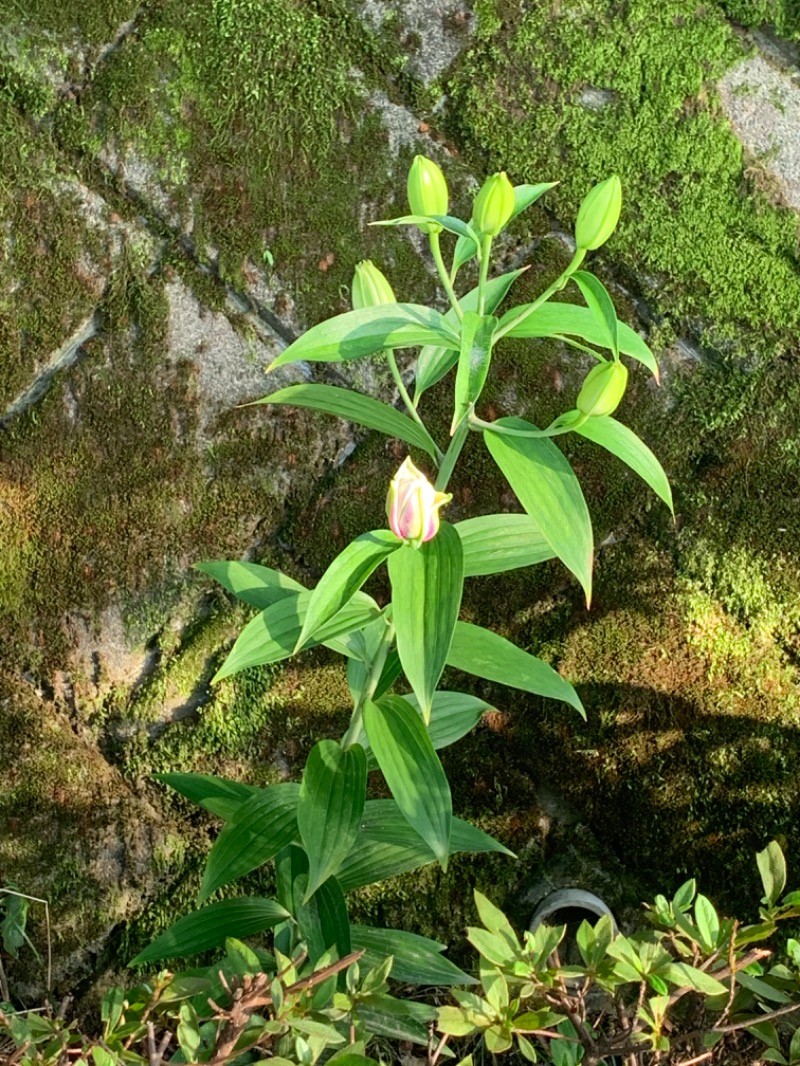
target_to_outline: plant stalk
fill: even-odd
[[[393,377],[408,414],[422,429],[428,432],[405,386],[393,350],[387,350],[385,354]],[[435,442],[437,466],[441,464],[444,454]]]
[[[430,232],[429,237],[430,246],[440,279],[449,299],[451,305],[460,322],[463,318],[463,312],[457,297],[443,259],[440,246],[439,232]]]
[[[571,276],[578,268],[586,254],[585,249],[578,248],[575,252],[571,261],[565,270],[554,282],[517,316],[503,328],[497,330],[494,339],[495,343],[513,329],[518,326],[553,295],[565,287]]]

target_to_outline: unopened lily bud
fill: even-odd
[[[391,286],[384,274],[369,260],[359,262],[356,266],[352,283],[352,305],[354,310],[397,302]]]
[[[418,154],[414,159],[408,174],[407,189],[409,203],[412,213],[416,215],[446,215],[448,211],[449,196],[446,180],[442,171],[434,161]],[[436,223],[419,223],[419,229],[426,233],[439,233],[443,227]]]
[[[615,230],[621,213],[622,195],[621,183],[618,176],[614,175],[591,189],[580,206],[575,227],[575,237],[578,248],[594,251],[607,241]]]
[[[414,464],[410,458],[406,458],[391,482],[387,498],[386,509],[390,528],[396,536],[416,547],[434,538],[439,530],[440,522],[439,509],[453,498],[451,494],[438,492],[426,477]]]
[[[619,361],[605,361],[593,367],[585,379],[577,400],[577,408],[584,416],[609,416],[615,411],[622,399],[626,389],[628,378],[628,368]]]
[[[484,235],[493,237],[499,234],[511,218],[515,206],[514,189],[505,172],[500,172],[493,175],[486,180],[478,193],[474,202],[472,218],[475,225]]]

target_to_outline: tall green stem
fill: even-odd
[[[469,410],[461,420],[457,427],[442,461],[434,488],[441,492],[445,491],[454,468],[469,433],[469,417],[472,411],[472,404]]]
[[[381,676],[395,634],[394,625],[391,619],[387,619],[387,624],[380,643],[370,664],[369,672],[362,692],[355,704],[348,728],[341,742],[342,748],[346,750],[356,742],[362,730],[364,707],[374,694]]]
[[[459,320],[463,319],[463,312],[456,295],[442,256],[440,247],[439,232],[430,232],[429,237],[430,247],[439,275],[441,281],[452,307]]]
[[[403,381],[393,350],[387,350],[385,353],[391,372],[407,411],[411,418],[424,430],[428,433],[427,429],[410,396]],[[444,454],[434,442],[434,446],[436,450],[436,458],[437,466],[441,464]]]
[[[504,336],[519,325],[554,294],[564,288],[573,273],[577,270],[586,254],[585,249],[577,248],[570,263],[562,274],[532,303],[525,306],[524,310],[503,328],[497,330],[494,336],[495,343]]]
[[[485,235],[482,240],[481,259],[480,265],[478,295],[478,314],[483,315],[485,310],[485,291],[488,274],[492,241],[491,235]]]

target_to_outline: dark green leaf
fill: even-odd
[[[209,775],[190,773],[162,773],[153,775],[155,779],[166,784],[194,803],[223,819],[227,820],[234,816],[244,802],[262,791],[258,787]]]
[[[518,325],[505,332],[505,328],[531,305],[521,305],[511,309],[502,316],[498,328],[505,336],[529,338],[541,337],[576,336],[593,345],[604,346],[605,333],[588,307],[583,307],[564,302],[546,302],[532,312]],[[658,368],[654,356],[647,345],[636,332],[624,323],[618,322],[618,340],[620,352],[628,355],[645,365],[658,380]]]
[[[457,332],[439,312],[421,305],[398,303],[361,308],[324,321],[313,327],[294,342],[272,363],[270,370],[297,361],[323,361],[340,362],[367,356],[383,350],[430,344],[458,349],[459,341]]]
[[[425,937],[401,930],[352,925],[351,934],[353,950],[364,949],[365,953],[360,965],[370,967],[379,965],[386,956],[393,955],[392,978],[410,984],[446,986],[476,983],[475,980],[442,956],[445,946]]]
[[[290,911],[298,925],[312,964],[316,964],[328,951],[335,951],[340,958],[351,952],[350,927],[344,895],[336,877],[331,877],[306,901],[309,870],[308,858],[302,847],[292,844],[280,853],[276,862],[279,901]]]
[[[420,703],[425,721],[429,721],[432,698],[445,665],[454,627],[458,616],[463,588],[463,565],[461,541],[453,526],[442,521],[438,535],[418,548],[406,545],[388,557],[388,566],[392,587],[393,617],[396,631],[397,649],[404,672]]]
[[[200,901],[204,900],[219,888],[255,869],[271,859],[297,835],[296,811],[299,798],[300,786],[294,783],[280,783],[260,790],[243,804],[223,828],[208,857],[200,893]]]
[[[182,956],[189,956],[223,944],[227,937],[243,938],[273,927],[290,916],[275,900],[255,897],[239,897],[213,903],[179,920],[132,960],[132,966]]]
[[[349,389],[321,384],[303,383],[282,389],[256,402],[262,404],[287,404],[319,410],[401,440],[428,453],[432,458],[436,459],[436,446],[429,434],[420,426],[398,410],[373,398],[356,393]]]
[[[365,803],[367,768],[365,752],[357,743],[345,751],[334,740],[322,740],[315,745],[307,760],[300,789],[297,811],[297,823],[301,839],[309,858],[309,875],[305,901],[337,870],[358,836]]]
[[[776,841],[771,841],[763,851],[759,852],[756,856],[759,872],[761,876],[766,902],[770,905],[776,903],[785,888],[786,880],[786,865],[782,850]]]
[[[439,750],[452,744],[472,730],[486,710],[490,709],[491,705],[466,693],[440,691],[434,693],[428,730],[431,741],[435,750]],[[368,770],[377,769],[377,762],[370,748],[366,733],[362,730],[357,742],[366,750]],[[408,702],[419,712],[419,702],[413,694],[407,694],[402,697]]]
[[[461,343],[455,387],[455,405],[451,433],[471,405],[477,401],[483,389],[490,365],[493,333],[498,321],[493,315],[480,315],[471,311],[465,311],[461,326]]]
[[[578,285],[587,304],[604,336],[603,346],[609,348],[617,356],[619,351],[618,342],[618,322],[615,308],[607,291],[600,281],[591,273],[584,271],[576,271],[570,278]]]
[[[336,557],[325,572],[311,595],[303,625],[297,644],[297,651],[316,635],[340,610],[346,606],[368,578],[383,561],[404,543],[389,530],[379,529],[359,535]]]
[[[539,695],[567,702],[585,717],[583,706],[574,688],[546,663],[519,648],[501,636],[483,628],[469,623],[458,622],[448,656],[448,664],[467,673]]]
[[[442,866],[446,868],[449,852],[452,812],[450,789],[446,776],[420,716],[406,701],[398,697],[384,696],[378,703],[367,702],[364,714],[365,727],[370,744],[399,809],[408,823],[423,839]]]
[[[626,426],[609,416],[591,416],[584,422],[576,426],[574,431],[604,448],[626,463],[667,505],[674,512],[671,489],[666,475],[657,458],[638,436]]]
[[[494,574],[539,563],[553,558],[555,554],[533,518],[526,514],[497,514],[477,517],[456,523],[454,527],[461,538],[464,563],[464,577],[469,577]]]
[[[435,1019],[436,1013],[435,1008],[409,999],[398,1000],[386,995],[375,994],[358,1000],[358,1016],[370,1032],[395,1040],[408,1041],[425,1046],[428,1042],[429,1023]]]
[[[437,861],[431,850],[407,822],[393,800],[367,801],[361,832],[355,846],[340,868],[337,878],[345,891],[383,880]],[[513,857],[513,853],[498,841],[466,822],[454,817],[451,826],[450,852],[499,852]]]
[[[568,461],[550,439],[509,436],[486,430],[484,436],[488,450],[505,476],[523,507],[533,519],[557,556],[578,579],[584,588],[588,605],[591,598],[593,543],[591,520],[580,485]],[[512,417],[498,420],[495,425],[518,429],[536,429],[531,424],[519,418]]]

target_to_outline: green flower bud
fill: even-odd
[[[605,361],[594,366],[585,379],[577,400],[577,408],[584,416],[609,416],[615,411],[622,399],[626,389],[628,378],[628,368],[619,361]]]
[[[389,282],[381,271],[369,260],[359,262],[356,266],[352,283],[352,305],[354,310],[396,302],[396,297]]]
[[[575,227],[575,239],[578,247],[587,250],[595,250],[607,241],[616,228],[621,212],[622,194],[620,178],[614,175],[591,189],[580,206]]]
[[[446,215],[448,211],[449,199],[446,180],[439,166],[433,161],[421,155],[416,155],[413,161],[408,176],[407,185],[408,199],[412,214],[421,215]],[[419,223],[419,229],[426,233],[441,231],[442,227],[435,223]]]
[[[493,175],[487,179],[478,193],[474,202],[472,218],[475,225],[483,234],[493,237],[499,234],[512,216],[515,204],[514,189],[505,172],[501,172]]]

